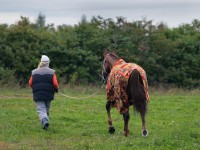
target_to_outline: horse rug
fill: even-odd
[[[116,107],[120,113],[121,114],[123,114],[127,112],[129,107],[128,96],[126,91],[128,83],[128,80],[130,75],[134,69],[138,70],[142,78],[143,83],[145,91],[147,103],[149,100],[148,85],[147,81],[146,72],[138,65],[134,63],[126,63],[123,59],[119,59],[113,66],[110,73],[108,77],[107,84],[107,100],[110,101],[111,101],[111,105],[112,107]]]

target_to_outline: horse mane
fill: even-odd
[[[112,53],[108,53],[109,55],[110,56],[116,60],[120,59],[120,57],[114,52],[110,52]]]

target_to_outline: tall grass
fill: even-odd
[[[141,132],[141,123],[140,116],[134,113],[133,108],[130,106],[130,136],[126,138],[123,135],[123,122],[122,115],[119,114],[115,108],[111,109],[112,117],[116,132],[110,135],[108,132],[107,117],[105,106],[106,99],[105,96],[105,91],[103,90],[94,97],[80,100],[65,98],[58,94],[55,95],[55,99],[52,103],[50,114],[50,128],[46,131],[42,130],[41,124],[38,119],[35,105],[32,99],[32,94],[30,89],[10,88],[12,89],[0,89],[0,149],[39,149],[102,149],[184,149],[200,149],[200,93],[193,91],[187,91],[176,89],[173,91],[159,91],[151,88],[151,100],[148,111],[147,121],[149,136],[145,138],[142,137]],[[89,95],[96,91],[99,87],[73,87],[62,87],[61,91],[65,94],[80,97],[84,97]]]

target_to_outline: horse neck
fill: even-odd
[[[112,61],[111,59],[109,63],[110,65],[110,69],[112,69],[115,64],[118,60],[112,59]]]
[[[109,63],[110,68],[112,68],[115,62],[114,60],[110,60]]]

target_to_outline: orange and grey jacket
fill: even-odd
[[[42,68],[38,68],[32,71],[32,74],[30,78],[29,83],[30,87],[32,87],[33,97],[34,101],[50,101],[54,99],[54,95],[55,91],[57,91],[59,87],[57,80],[56,75],[54,70],[49,68],[50,67],[40,67]]]

